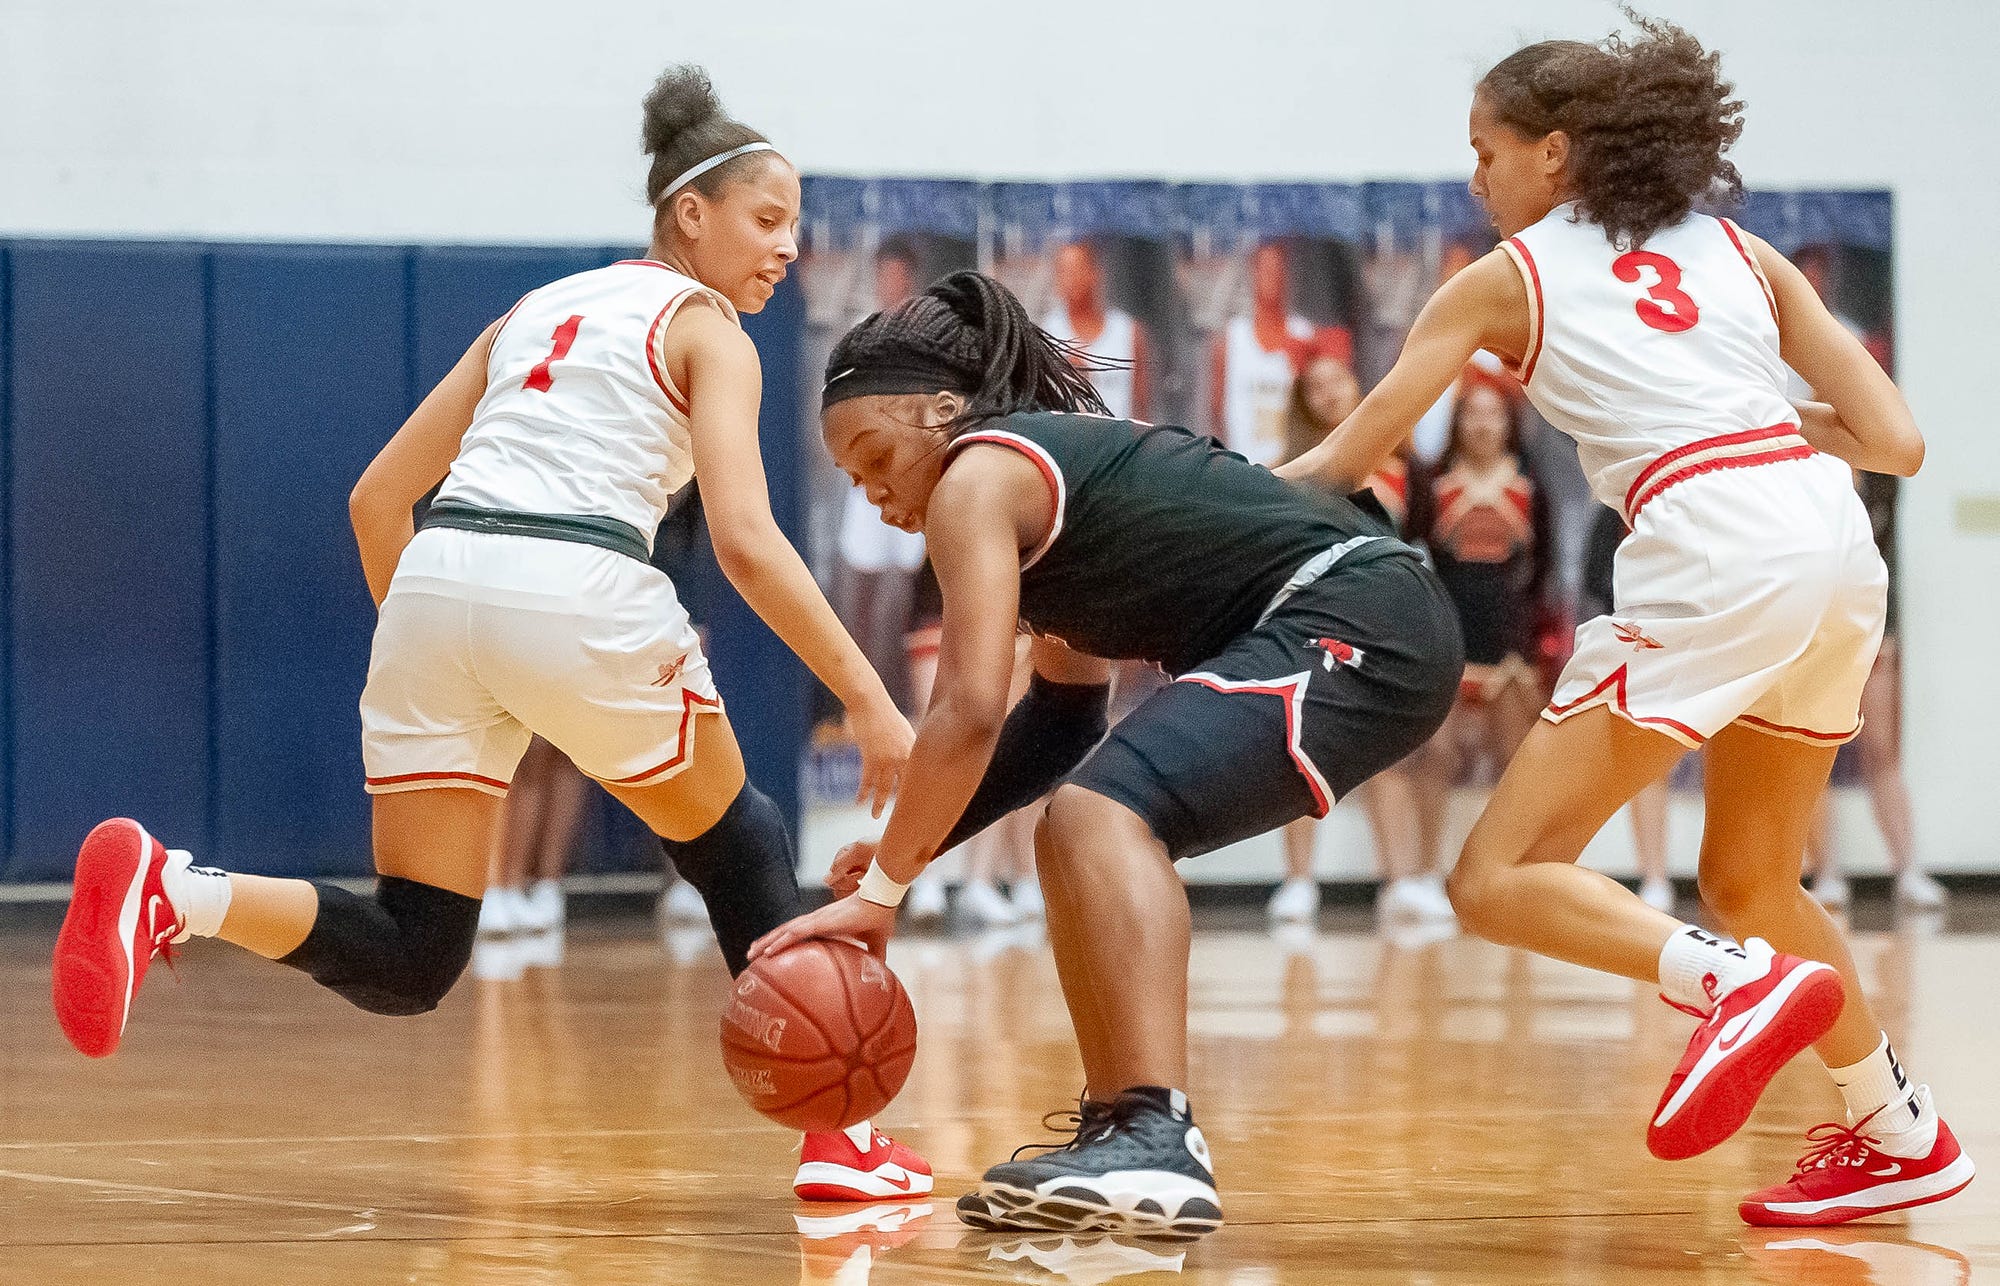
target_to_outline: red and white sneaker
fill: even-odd
[[[932,1192],[933,1176],[929,1163],[910,1149],[869,1126],[867,1151],[863,1151],[845,1131],[808,1132],[804,1136],[801,1164],[795,1178],[794,1193],[800,1200],[828,1202],[870,1201],[923,1195]]]
[[[1865,1132],[1876,1113],[1850,1127],[1835,1122],[1815,1126],[1806,1136],[1813,1145],[1802,1158],[1790,1180],[1748,1195],[1738,1206],[1743,1221],[1758,1226],[1819,1226],[1836,1224],[1946,1199],[1968,1186],[1976,1170],[1945,1123],[1938,1119],[1935,1143],[1925,1157],[1913,1159],[1878,1151],[1879,1139]],[[1927,1088],[1918,1090],[1928,1108],[1930,1095]]]
[[[184,919],[168,898],[161,878],[170,860],[188,861],[186,854],[170,854],[134,820],[120,818],[102,822],[90,832],[80,848],[75,871],[73,896],[53,953],[52,999],[58,1020],[69,1041],[85,1055],[102,1058],[117,1050],[133,1001],[154,955],[171,955],[169,945],[186,937]]]
[[[1745,1123],[1767,1084],[1786,1063],[1825,1034],[1837,1019],[1845,1003],[1844,986],[1830,965],[1776,952],[1765,941],[1753,938],[1742,944],[1753,966],[1763,961],[1763,973],[1722,993],[1691,1039],[1685,1055],[1670,1078],[1648,1130],[1648,1149],[1660,1159],[1675,1160],[1696,1156],[1726,1140]]]

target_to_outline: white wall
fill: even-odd
[[[661,65],[686,58],[707,64],[735,112],[766,131],[809,171],[1002,177],[1431,178],[1465,173],[1464,106],[1478,71],[1525,39],[1602,34],[1617,16],[1609,4],[1575,0],[1511,3],[1294,0],[1012,0],[1004,5],[848,3],[684,3],[372,0],[0,0],[0,234],[605,242],[644,236],[636,102]],[[1943,866],[2000,866],[1989,823],[2000,693],[1990,640],[2000,637],[2000,537],[1954,531],[1957,498],[2000,493],[2000,441],[1989,424],[1990,366],[2000,335],[2000,152],[1987,0],[1654,0],[1724,54],[1750,112],[1738,160],[1753,186],[1890,186],[1898,198],[1898,351],[1905,386],[1933,442],[1926,473],[1906,491],[1904,562],[1909,698],[1908,754],[1926,847]]]

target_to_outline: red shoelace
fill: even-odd
[[[1811,1128],[1807,1133],[1807,1141],[1812,1145],[1796,1165],[1793,1180],[1801,1178],[1813,1171],[1844,1164],[1857,1165],[1863,1162],[1863,1152],[1880,1146],[1880,1139],[1865,1132],[1867,1127],[1883,1109],[1879,1108],[1851,1126],[1836,1122],[1825,1122]]]

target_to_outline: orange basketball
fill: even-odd
[[[876,1115],[903,1086],[915,1056],[917,1030],[913,1008],[901,983],[881,960],[849,942],[816,938],[753,962],[737,980],[721,1023],[723,1059],[730,1076],[750,1106],[777,1122],[801,1130],[837,1130]]]

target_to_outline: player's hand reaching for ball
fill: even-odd
[[[915,741],[915,733],[907,719],[886,697],[879,704],[859,708],[849,707],[847,717],[848,729],[856,743],[862,762],[856,802],[870,805],[872,817],[879,818],[895,795]]]
[[[844,846],[836,855],[825,881],[826,885],[839,897],[846,897],[856,891],[879,846],[879,839],[854,841]]]
[[[826,906],[798,917],[771,931],[752,944],[748,956],[753,962],[768,954],[774,954],[805,940],[816,938],[838,938],[856,942],[878,958],[885,958],[888,940],[895,926],[897,911],[860,898],[857,894],[849,894]]]

